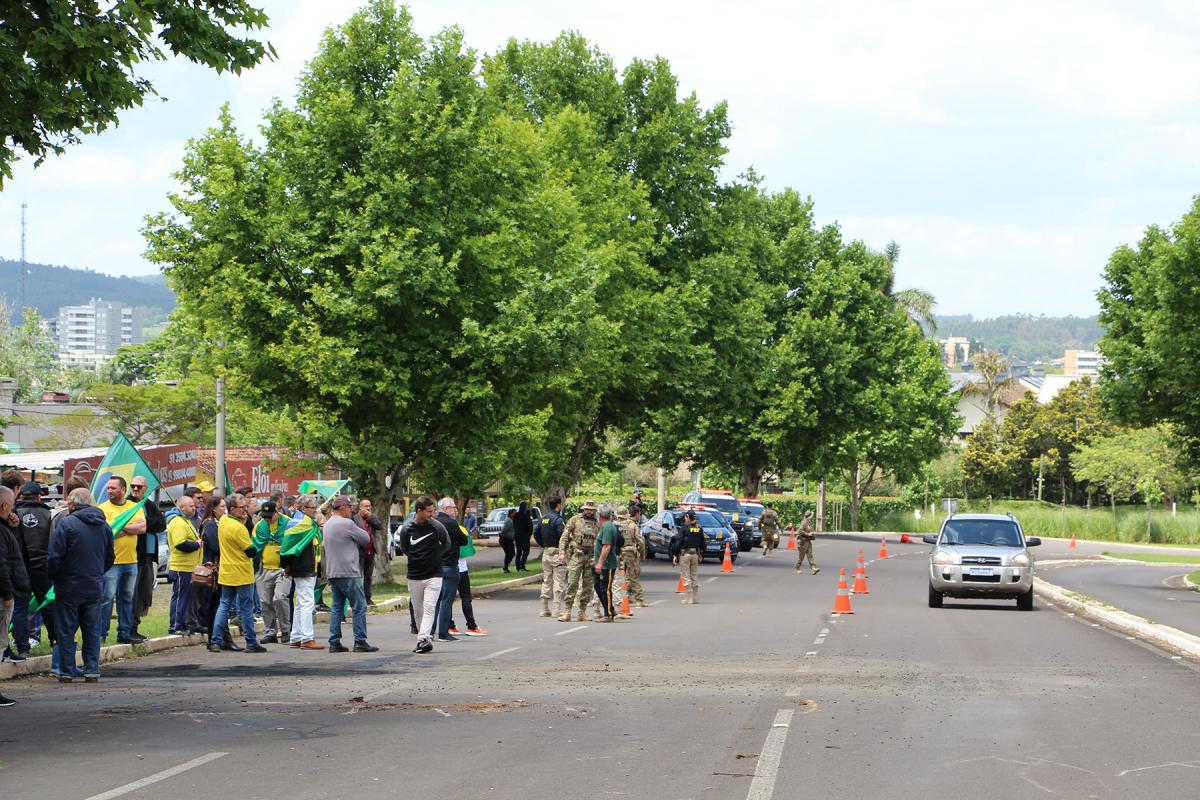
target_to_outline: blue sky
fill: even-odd
[[[706,105],[727,99],[734,127],[726,176],[754,167],[773,189],[788,186],[813,197],[820,222],[838,220],[847,236],[880,248],[891,238],[901,245],[898,287],[918,286],[936,294],[939,313],[1093,314],[1101,270],[1114,246],[1136,240],[1148,224],[1171,224],[1200,192],[1200,18],[1193,2],[978,1],[742,2],[735,7],[723,2],[478,2],[445,0],[409,3],[417,27],[424,35],[456,23],[479,53],[493,51],[508,38],[547,40],[566,28],[579,30],[623,65],[635,56],[663,55],[671,61],[685,91],[695,91]],[[253,130],[272,97],[291,99],[297,78],[326,27],[344,20],[358,4],[337,0],[266,2],[278,59],[239,77],[217,76],[181,60],[148,65],[144,70],[167,99],[123,114],[120,127],[91,138],[35,170],[21,162],[0,197],[0,257],[19,255],[19,202],[29,202],[28,260],[127,274],[152,273],[139,232],[145,214],[164,209],[186,141],[213,123],[220,104],[230,102],[242,129]]]

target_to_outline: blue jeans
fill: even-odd
[[[55,614],[58,643],[60,674],[73,675],[76,661],[76,631],[82,632],[83,652],[83,675],[87,677],[100,677],[99,662],[101,638],[100,621],[101,603],[95,600],[80,600],[58,597],[52,605]]]
[[[367,640],[366,603],[361,577],[345,577],[343,578],[329,578],[329,584],[332,590],[331,613],[329,632],[329,641],[331,645],[340,643],[345,602],[349,602],[352,610],[352,625],[354,640],[358,642]]]
[[[115,565],[105,573],[103,591],[99,612],[99,632],[101,640],[107,637],[111,627],[112,608],[115,600],[117,605],[118,619],[117,636],[118,640],[128,638],[133,630],[133,605],[138,573],[137,563]]]
[[[257,634],[254,626],[253,597],[256,592],[255,583],[237,586],[221,586],[221,597],[210,639],[213,644],[224,645],[228,629],[227,624],[232,612],[237,612],[247,645],[251,647],[257,644]]]
[[[14,602],[11,620],[11,650],[15,652],[28,653],[30,648],[29,641],[30,637],[29,610],[31,595],[27,593],[14,592],[13,598]]]
[[[442,566],[442,585],[436,608],[436,624],[437,636],[441,638],[448,637],[454,599],[457,593],[460,579],[457,564]]]

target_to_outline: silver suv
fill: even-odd
[[[923,542],[933,545],[929,562],[929,608],[941,608],[945,596],[960,598],[1015,598],[1019,609],[1032,611],[1034,559],[1028,548],[1041,545],[1038,537],[1026,538],[1019,524],[1012,515],[962,514],[946,518],[939,535],[924,535]]]

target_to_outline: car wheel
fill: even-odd
[[[1031,611],[1034,607],[1034,594],[1032,586],[1027,592],[1017,597],[1017,606],[1019,610],[1026,611]]]
[[[933,585],[929,585],[929,591],[928,604],[930,608],[941,608],[943,605],[943,597],[942,593],[934,589]]]

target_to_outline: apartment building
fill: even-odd
[[[94,368],[110,360],[121,345],[144,343],[142,313],[139,309],[100,299],[91,299],[88,304],[59,307],[58,318],[46,327],[57,335],[58,357],[61,363]]]
[[[1074,349],[1069,349],[1064,352],[1063,370],[1065,375],[1072,376],[1098,376],[1100,366],[1103,362],[1103,357],[1100,352]]]

